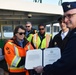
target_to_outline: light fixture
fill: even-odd
[[[33,15],[29,13],[28,16],[28,18],[31,18],[32,16]]]

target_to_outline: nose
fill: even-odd
[[[65,17],[64,19],[64,23],[67,23],[69,19],[70,18]]]

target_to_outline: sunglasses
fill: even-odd
[[[25,32],[18,32],[20,36],[21,35],[24,34],[25,36]]]
[[[26,28],[29,27],[31,26],[26,26]]]
[[[39,28],[39,30],[44,30],[44,28]]]
[[[76,13],[72,13],[74,14],[68,14],[63,16],[63,19],[67,18],[71,18],[72,16],[76,14]]]

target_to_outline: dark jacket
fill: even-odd
[[[63,52],[62,53],[61,58],[51,65],[52,64],[47,65],[42,69],[44,69],[44,73],[48,74],[46,75],[52,75],[50,74],[57,75],[76,75],[76,28],[72,30],[70,34],[70,38],[69,36],[67,44]]]
[[[59,47],[61,51],[61,54],[63,52],[68,40],[70,34],[70,30],[64,39],[62,41],[61,32],[63,31],[61,31],[56,35],[55,35],[52,41],[51,43],[50,41],[49,47]]]
[[[30,36],[30,34],[35,34],[37,32],[37,30],[33,28],[28,32],[28,35],[26,35],[26,33],[25,34],[26,37],[28,38]],[[26,32],[26,31],[25,32]]]

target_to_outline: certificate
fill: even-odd
[[[58,60],[61,56],[61,53],[59,48],[48,48],[44,50],[43,59],[44,60],[43,65],[44,66],[48,64],[52,64]]]
[[[47,48],[43,50],[39,49],[29,50],[26,52],[25,67],[27,69],[33,69],[35,67],[40,66],[44,66],[48,64],[52,64],[58,60],[61,56],[60,49],[58,48]]]

